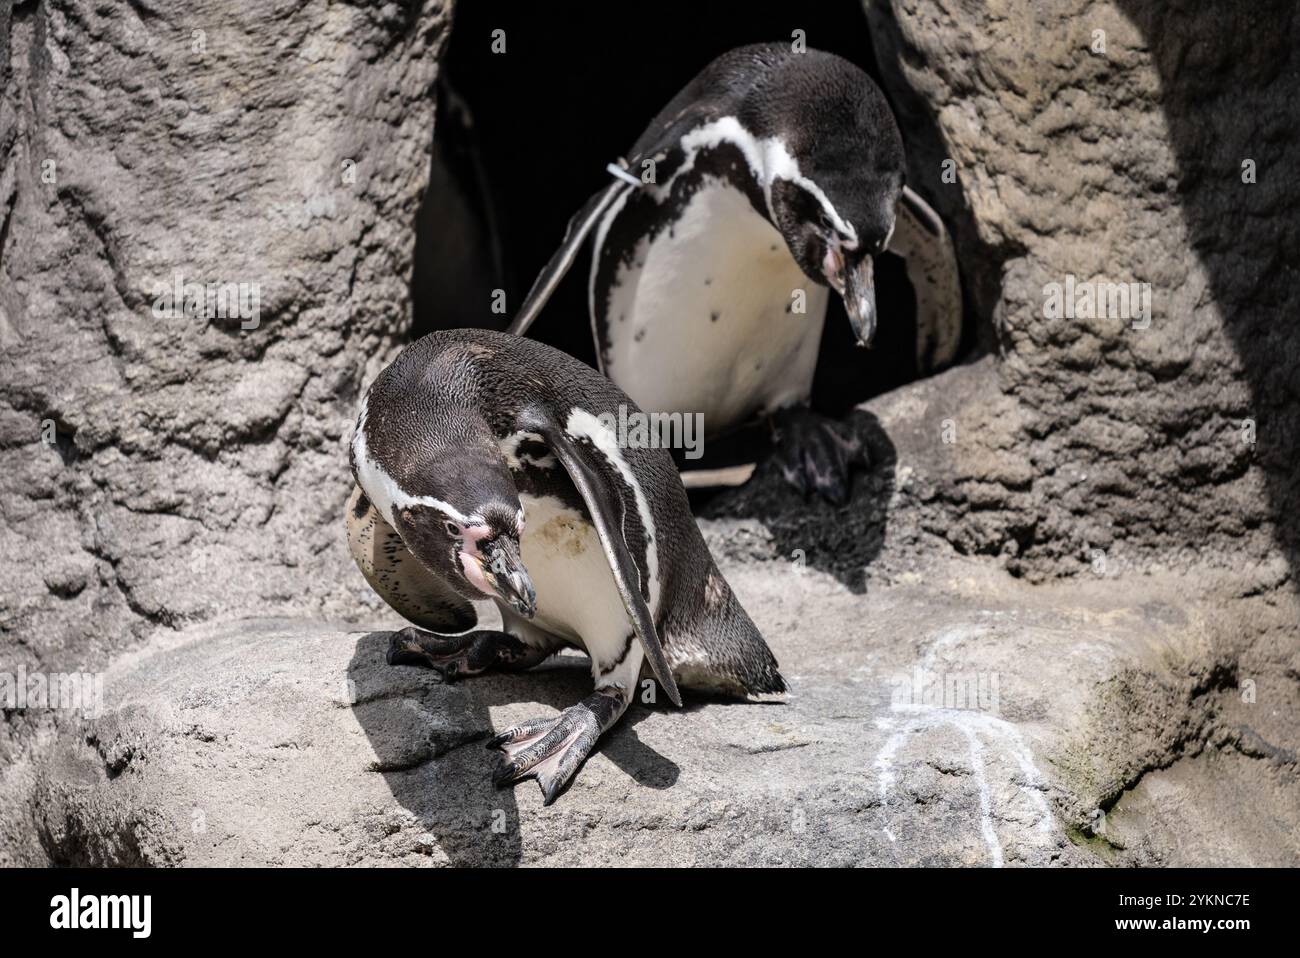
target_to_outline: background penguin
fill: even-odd
[[[614,384],[577,360],[539,343],[488,330],[434,332],[412,344],[378,376],[362,403],[350,453],[356,487],[347,510],[349,546],[367,581],[396,611],[419,625],[394,635],[389,663],[426,665],[450,679],[494,669],[527,669],[567,644],[589,654],[596,692],[553,719],[538,719],[508,729],[491,741],[507,755],[493,779],[500,785],[535,775],[548,805],[570,780],[601,734],[623,715],[645,664],[675,704],[681,703],[678,686],[737,696],[784,692],[776,660],[715,565],[691,514],[671,456],[662,448],[624,448],[606,418],[637,409]],[[493,598],[501,610],[505,629],[462,632],[477,623],[471,599]]]
[[[611,183],[575,214],[562,245],[539,276],[509,331],[524,334],[573,262],[585,237],[594,232],[594,254],[587,288],[599,367],[648,411],[703,412],[707,435],[721,435],[757,415],[772,416],[783,474],[800,489],[814,489],[837,503],[847,498],[850,466],[862,452],[830,423],[807,409],[830,287],[842,297],[859,342],[869,345],[877,324],[872,259],[887,247],[906,258],[918,301],[918,362],[924,371],[953,359],[960,340],[961,294],[952,245],[938,216],[904,184],[904,154],[899,131],[882,93],[862,70],[840,57],[819,51],[793,52],[787,43],[741,47],[719,57],[686,86],[650,124]]]

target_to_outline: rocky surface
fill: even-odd
[[[330,596],[348,561],[336,548],[336,521],[348,492],[345,440],[360,387],[393,355],[406,332],[413,221],[428,176],[436,59],[449,26],[449,11],[434,4],[399,5],[169,0],[99,5],[72,0],[24,1],[0,9],[0,493],[0,633],[10,665],[58,667],[99,662],[161,626],[293,607],[341,612]],[[183,284],[245,284],[247,313],[212,319],[154,311],[179,277]]]
[[[428,175],[437,58],[451,21],[447,6],[355,3],[150,0],[123,4],[21,0],[0,5],[0,672],[94,670],[155,631],[212,618],[274,612],[356,614],[337,586],[352,570],[336,533],[349,488],[344,449],[358,391],[406,337],[414,218]],[[0,845],[24,848],[32,833],[17,786],[30,751],[51,731],[42,712],[5,710],[0,739]],[[247,310],[209,319],[186,313],[162,294],[180,283],[233,285]]]
[[[1020,468],[1005,475],[970,475],[979,492],[951,504],[954,519],[974,507],[983,513],[978,526],[951,523],[958,550],[993,553],[1015,549],[1018,569],[1032,576],[1071,572],[1088,563],[1093,550],[1142,556],[1190,548],[1223,567],[1284,552],[1294,573],[1300,560],[1300,340],[1293,317],[1300,311],[1300,279],[1292,256],[1300,223],[1300,182],[1288,173],[1300,133],[1300,16],[1288,0],[1240,5],[1163,2],[883,0],[866,4],[878,61],[908,142],[911,180],[949,217],[978,314],[984,319],[1008,422],[985,441],[963,411],[954,420],[972,442],[1014,451]],[[1150,284],[1149,326],[1141,317],[1045,318],[1046,286],[1076,281]]]
[[[688,699],[685,709],[635,704],[555,805],[545,809],[534,782],[499,792],[489,783],[496,756],[481,746],[490,731],[573,704],[590,688],[585,660],[563,655],[532,673],[441,684],[432,672],[383,662],[393,619],[353,627],[299,620],[245,620],[164,634],[108,672],[105,713],[85,723],[72,719],[30,770],[30,797],[40,846],[31,853],[62,864],[903,864],[907,865],[1300,864],[1295,675],[1251,674],[1206,610],[1233,604],[1230,594],[1170,576],[1030,586],[980,561],[925,563],[860,593],[802,562],[776,559],[773,539],[760,523],[721,521],[705,525],[725,573],[777,652],[792,690],[784,703],[739,704]]]

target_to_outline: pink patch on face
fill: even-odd
[[[465,546],[465,551],[474,556],[479,555],[478,542],[491,535],[491,526],[485,525],[468,526],[462,528],[462,536]]]
[[[462,550],[459,555],[463,571],[467,580],[474,586],[486,595],[494,595],[495,591],[486,578],[479,560]]]
[[[490,526],[484,524],[472,526],[462,527],[463,549],[458,553],[466,579],[476,588],[488,595],[494,595],[495,591],[487,580],[481,564],[481,555],[478,544],[492,533]]]
[[[843,259],[838,249],[834,246],[828,246],[823,261],[823,272],[827,279],[837,291],[843,291],[843,281],[842,274],[844,266]]]

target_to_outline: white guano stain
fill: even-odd
[[[909,737],[935,728],[950,727],[961,733],[967,741],[972,772],[979,796],[980,832],[993,868],[1004,865],[1004,852],[995,827],[992,795],[987,772],[986,752],[992,747],[994,754],[1014,763],[1024,780],[1014,783],[1038,813],[1034,829],[1040,840],[1046,842],[1051,840],[1051,814],[1043,788],[1043,776],[1034,762],[1032,752],[1016,725],[989,713],[929,705],[891,701],[890,712],[897,716],[877,719],[877,727],[890,733],[874,760],[883,819],[882,832],[890,842],[897,843],[897,837],[888,816],[888,798],[898,778],[894,762],[895,754]],[[959,626],[940,633],[924,653],[922,669],[932,671],[940,652],[963,641],[977,638],[986,632],[984,628]]]

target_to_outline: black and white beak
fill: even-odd
[[[877,325],[877,314],[872,257],[867,255],[855,267],[846,271],[844,287],[842,294],[851,325],[859,344],[869,348],[874,337]]]
[[[482,545],[482,565],[485,576],[499,597],[519,614],[529,620],[536,614],[537,606],[535,589],[521,558],[518,539],[507,535],[499,535]]]
[[[842,296],[855,336],[861,346],[869,347],[874,337],[877,324],[877,314],[874,282],[873,261],[870,255],[865,256],[855,265],[849,266],[839,244],[829,245],[822,265],[828,284]]]

